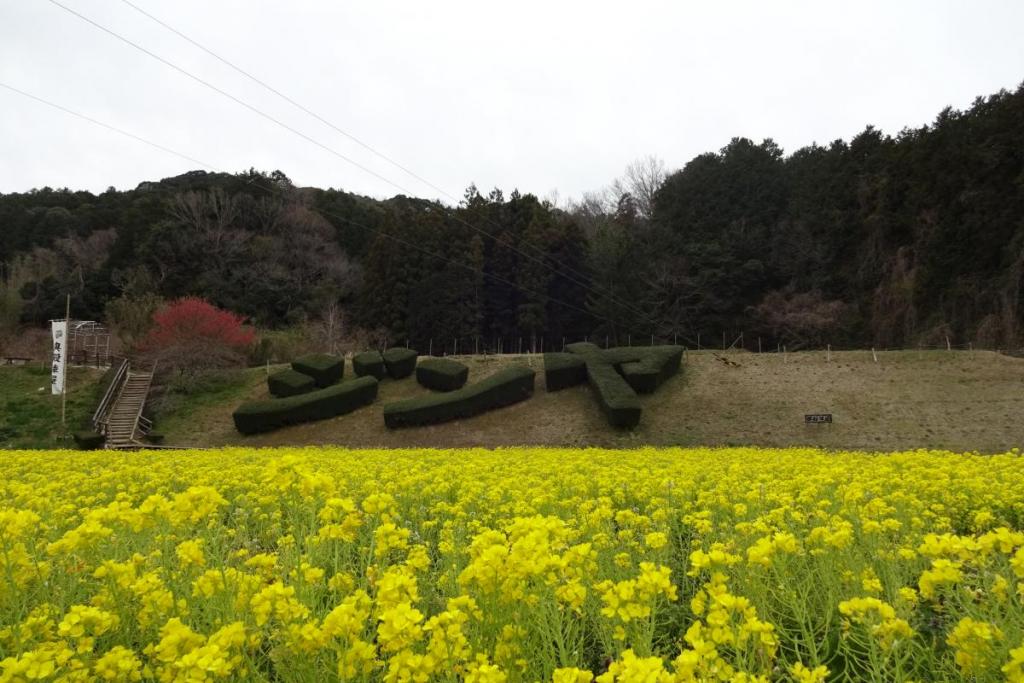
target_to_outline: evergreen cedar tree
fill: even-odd
[[[68,291],[77,317],[103,319],[108,302],[154,295],[166,300],[193,293],[268,328],[319,318],[329,304],[339,302],[352,322],[422,350],[461,338],[460,351],[475,343],[545,335],[545,351],[560,350],[562,337],[626,343],[658,334],[662,340],[715,339],[745,331],[748,344],[759,334],[769,347],[821,344],[898,347],[951,340],[1004,348],[1021,343],[1024,327],[1024,95],[1023,87],[977,100],[967,111],[943,110],[930,125],[888,136],[870,126],[852,139],[805,147],[787,155],[772,141],[733,140],[718,151],[700,155],[668,177],[644,211],[628,193],[605,205],[584,201],[563,211],[528,194],[468,191],[460,207],[448,212],[433,202],[400,196],[380,201],[336,190],[294,187],[283,173],[189,174],[97,195],[49,188],[0,196],[0,257],[5,263],[2,302],[19,304],[21,321],[36,325],[61,316]],[[146,288],[124,287],[124,273],[140,267],[152,275]],[[555,272],[504,246],[510,243],[559,271]]]

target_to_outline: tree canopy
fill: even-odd
[[[743,331],[795,347],[818,344],[900,346],[951,339],[1004,347],[1021,344],[1024,309],[1024,87],[979,99],[965,112],[946,108],[932,124],[890,136],[870,126],[850,140],[810,145],[788,155],[773,141],[736,138],[669,174],[655,157],[640,159],[606,189],[560,207],[529,194],[468,189],[458,207],[401,195],[380,201],[335,189],[297,188],[281,171],[216,174],[197,171],[123,191],[87,192],[47,188],[0,196],[0,319],[36,325],[61,314],[67,292],[78,317],[121,320],[129,329],[164,301],[196,295],[265,327],[283,327],[341,309],[357,324],[397,341],[424,345],[429,338],[549,340],[656,335],[684,339]]]

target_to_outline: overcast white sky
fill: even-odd
[[[547,195],[556,188],[563,199],[606,185],[636,157],[654,153],[676,169],[701,152],[718,149],[735,136],[772,137],[787,151],[854,135],[870,123],[889,133],[928,123],[943,106],[967,107],[976,96],[1014,88],[1024,79],[1024,3],[1019,0],[962,2],[592,2],[364,2],[216,0],[132,1],[457,197],[468,183]],[[330,186],[375,196],[390,196],[398,190],[155,61],[45,0],[0,0],[0,81],[163,144],[222,170],[281,169],[300,185]],[[111,185],[120,189],[190,170],[194,165],[0,89],[0,193],[46,186],[100,191]],[[136,12],[120,0],[59,0],[70,7],[219,86],[421,196],[439,195],[265,91]]]

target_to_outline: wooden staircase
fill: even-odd
[[[142,414],[152,381],[152,372],[135,371],[128,367],[122,384],[103,421],[106,437],[106,449],[136,448],[142,445],[140,441],[151,426]]]

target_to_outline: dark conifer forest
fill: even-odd
[[[278,328],[323,318],[327,311],[343,311],[349,324],[423,347],[430,338],[491,346],[497,338],[560,343],[562,338],[673,339],[692,344],[699,334],[713,344],[737,334],[795,348],[821,345],[899,347],[952,342],[991,347],[1020,347],[1024,330],[1024,90],[978,98],[967,111],[943,110],[930,125],[889,136],[870,126],[851,139],[805,147],[788,154],[774,142],[736,138],[666,174],[654,159],[642,160],[607,188],[562,206],[519,191],[468,189],[458,207],[401,195],[380,201],[339,190],[295,187],[284,173],[251,171],[232,175],[195,172],[102,194],[47,188],[0,196],[0,320],[30,325],[63,316],[65,294],[70,293],[76,317],[111,321],[126,328],[160,301],[193,294],[246,316],[262,328]]]

